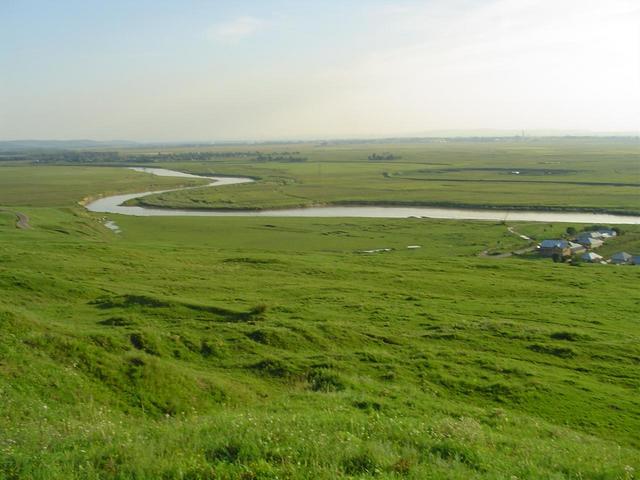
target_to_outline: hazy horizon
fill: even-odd
[[[0,3],[4,26],[0,38],[0,140],[30,139],[65,140],[75,139],[186,142],[287,140],[427,136],[434,132],[533,131],[637,133],[640,129],[640,4],[633,0],[595,1],[476,0],[409,2],[326,2],[309,5],[287,1],[229,3],[198,1],[99,2],[74,0],[57,3],[34,1]]]
[[[445,139],[453,141],[478,138],[497,139],[549,139],[560,138],[587,139],[608,138],[631,139],[637,140],[640,136],[640,131],[603,132],[568,130],[535,130],[531,131],[478,129],[479,130],[461,130],[433,131],[395,135],[360,135],[328,136],[276,137],[260,139],[245,138],[227,139],[223,138],[203,139],[186,139],[177,140],[169,138],[157,139],[134,140],[126,138],[107,138],[103,139],[85,138],[12,138],[8,139],[0,138],[0,146],[6,147],[15,145],[24,146],[32,146],[38,144],[53,145],[58,143],[63,145],[77,144],[81,146],[95,143],[96,146],[154,145],[210,145],[255,144],[284,143],[299,144],[321,142],[364,142],[397,141],[401,142],[414,140]]]

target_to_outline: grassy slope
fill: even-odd
[[[276,151],[293,149],[309,159],[306,163],[257,163],[249,159],[223,159],[207,163],[189,162],[171,165],[177,168],[200,173],[245,174],[262,178],[258,185],[244,185],[172,193],[144,198],[141,203],[157,206],[187,208],[275,208],[332,203],[366,204],[371,203],[511,207],[547,209],[581,209],[620,212],[640,212],[640,157],[637,152],[637,145],[611,142],[546,142],[524,143],[464,143],[405,145],[310,146],[274,147]],[[389,151],[401,157],[395,161],[371,162],[366,159],[371,153]],[[521,175],[513,175],[511,171],[520,171]]]
[[[475,254],[488,246],[516,247],[521,241],[505,232],[504,225],[413,220],[145,218],[116,217],[124,232],[116,237],[80,210],[28,209],[34,229],[20,232],[8,221],[0,224],[0,308],[1,336],[0,469],[8,478],[335,478],[340,476],[398,478],[631,478],[640,457],[640,405],[636,394],[640,386],[637,269],[588,266],[574,268],[545,261],[481,259]],[[562,231],[564,226],[524,225],[526,233]],[[387,254],[363,255],[353,251],[378,247],[397,248]],[[424,245],[419,251],[405,250],[408,244]]]

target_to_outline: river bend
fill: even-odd
[[[100,198],[87,204],[86,207],[89,211],[101,213],[111,213],[138,216],[200,216],[219,217],[223,216],[246,217],[346,217],[377,218],[409,218],[413,217],[424,218],[466,220],[517,221],[556,222],[598,224],[640,224],[640,216],[606,214],[602,213],[529,211],[521,210],[467,209],[424,207],[351,206],[334,206],[265,210],[199,210],[159,208],[122,205],[129,200],[161,193],[198,188],[207,188],[253,182],[249,177],[209,177],[190,174],[159,168],[142,168],[134,167],[133,170],[157,175],[187,178],[201,178],[211,181],[210,185],[111,196]]]

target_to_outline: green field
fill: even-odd
[[[249,175],[259,179],[258,185],[240,185],[217,190],[207,189],[168,193],[139,200],[144,205],[179,208],[257,209],[336,204],[434,205],[438,206],[491,207],[549,210],[580,210],[638,214],[640,210],[640,155],[637,142],[592,142],[547,141],[530,142],[468,143],[461,142],[420,144],[328,146],[293,146],[288,149],[293,158],[305,158],[305,162],[257,161],[255,156],[226,158],[222,157],[210,162],[165,160],[163,165],[195,173],[212,174],[216,173]],[[375,152],[390,152],[397,158],[391,161],[372,161],[368,158]],[[285,147],[272,147],[274,159],[287,158]],[[270,149],[264,147],[265,157]]]
[[[332,479],[336,478],[421,479],[634,479],[640,470],[640,331],[638,321],[640,268],[631,266],[553,264],[532,254],[505,258],[479,257],[480,251],[509,252],[528,245],[501,223],[415,219],[213,218],[143,218],[107,215],[123,229],[120,235],[105,229],[102,216],[88,213],[77,203],[87,196],[186,184],[184,180],[154,177],[117,168],[59,165],[32,165],[24,162],[0,167],[0,210],[0,250],[0,478],[69,479]],[[200,173],[250,174],[262,179],[257,184],[182,192],[151,200],[175,207],[183,202],[230,207],[283,206],[301,191],[302,203],[357,201],[432,202],[436,191],[448,202],[506,205],[530,205],[556,177],[505,173],[497,168],[534,168],[544,155],[571,185],[554,186],[557,202],[540,205],[578,208],[597,203],[613,211],[639,211],[637,187],[581,185],[587,182],[637,184],[637,155],[630,146],[596,142],[592,145],[527,146],[499,156],[494,145],[456,145],[326,146],[273,146],[273,151],[294,150],[309,159],[300,163],[257,163],[248,159],[161,161],[159,165]],[[568,225],[511,224],[517,231],[539,239],[563,235]],[[623,226],[624,234],[605,246],[640,253],[640,226]],[[489,186],[535,179],[543,183],[522,183],[522,196],[509,197]],[[391,165],[366,160],[372,152],[390,151],[402,157]],[[15,211],[28,215],[30,229],[15,229]],[[486,186],[487,196],[471,196],[469,184]],[[431,175],[466,181],[442,181],[421,180]],[[393,250],[374,254],[360,253],[377,247]],[[411,190],[401,185],[435,185]]]
[[[30,207],[73,206],[86,199],[100,195],[106,196],[116,194],[202,184],[207,183],[196,179],[175,178],[146,175],[122,168],[74,167],[48,166],[28,167],[20,166],[2,166],[0,172],[0,207],[25,206]]]

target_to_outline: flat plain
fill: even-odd
[[[563,236],[570,224],[445,221],[421,219],[205,218],[106,216],[122,229],[118,235],[104,227],[105,216],[90,214],[78,203],[87,197],[193,184],[199,181],[155,177],[120,168],[124,165],[160,166],[194,173],[252,175],[256,184],[186,191],[145,198],[144,202],[169,207],[259,208],[332,203],[400,203],[588,209],[633,213],[640,211],[637,144],[592,139],[518,143],[302,145],[170,149],[160,156],[153,150],[127,150],[99,162],[14,160],[0,163],[0,213],[0,474],[5,478],[162,478],[203,479],[350,478],[633,479],[640,468],[640,384],[639,267],[627,265],[556,264],[532,254],[495,258],[478,254],[512,252],[530,244],[506,228],[539,240]],[[623,226],[623,235],[604,246],[609,254],[622,249],[640,254],[640,226]],[[30,229],[15,229],[15,211],[28,215]],[[368,159],[374,154],[395,156],[388,160]],[[221,154],[203,159],[202,151]]]
[[[259,209],[322,205],[422,205],[429,206],[590,211],[621,213],[640,213],[640,159],[637,142],[592,140],[579,142],[557,139],[544,141],[478,142],[456,142],[417,144],[378,144],[274,147],[262,150],[260,155],[239,156],[236,147],[215,150],[215,161],[201,162],[197,156],[174,152],[174,159],[165,159],[164,163],[180,170],[203,174],[244,174],[258,179],[258,185],[242,185],[223,190],[205,189],[170,193],[142,198],[140,204],[173,208]]]

